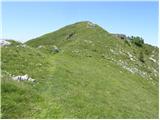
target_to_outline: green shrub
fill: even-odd
[[[144,42],[143,38],[136,36],[138,37],[131,36],[131,42],[140,47],[142,47],[144,43]]]

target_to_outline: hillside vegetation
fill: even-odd
[[[158,118],[158,81],[159,83],[158,72],[159,63],[158,54],[158,48],[144,43],[143,39],[139,37],[122,37],[118,35],[111,34],[99,26],[88,21],[80,22],[66,26],[58,30],[28,41],[24,44],[8,40],[12,44],[1,47],[2,56],[1,60],[2,78],[1,85],[2,101],[1,106],[2,118],[93,118]],[[35,79],[35,82],[23,81],[13,81],[11,76],[24,75],[26,74]]]

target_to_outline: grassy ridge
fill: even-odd
[[[55,32],[47,34],[27,42],[25,48],[21,44],[17,46],[16,44],[2,48],[2,118],[158,118],[158,76],[156,76],[158,73],[158,48],[145,44],[141,48],[129,42],[124,41],[114,37],[97,25],[86,22],[79,22],[65,27]],[[11,80],[8,74],[21,75],[27,74],[36,80],[36,83],[28,82],[19,82]],[[118,63],[123,63],[123,61],[128,68],[134,68],[145,74],[144,77],[138,73],[131,72],[127,69],[125,69]],[[140,51],[143,52],[145,62],[141,62],[139,59],[139,55]],[[52,51],[54,44],[61,50],[57,54]],[[157,62],[150,61],[150,55]],[[132,61],[130,56],[133,56],[134,61]],[[157,72],[153,72],[154,69]]]

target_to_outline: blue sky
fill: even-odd
[[[153,45],[158,45],[158,2],[154,1],[146,2],[143,1],[139,2],[99,2],[53,2],[46,2],[2,2],[2,26],[3,38],[15,39],[23,42],[33,38],[37,37],[46,33],[54,31],[66,25],[74,23],[80,21],[90,21],[100,25],[102,27],[108,31],[114,33],[123,33],[129,36],[133,35],[136,36],[140,36],[144,38],[145,42]]]

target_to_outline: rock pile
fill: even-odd
[[[12,78],[13,80],[20,81],[28,81],[35,82],[35,79],[33,79],[26,74],[27,75],[22,75],[14,76],[13,74]]]

